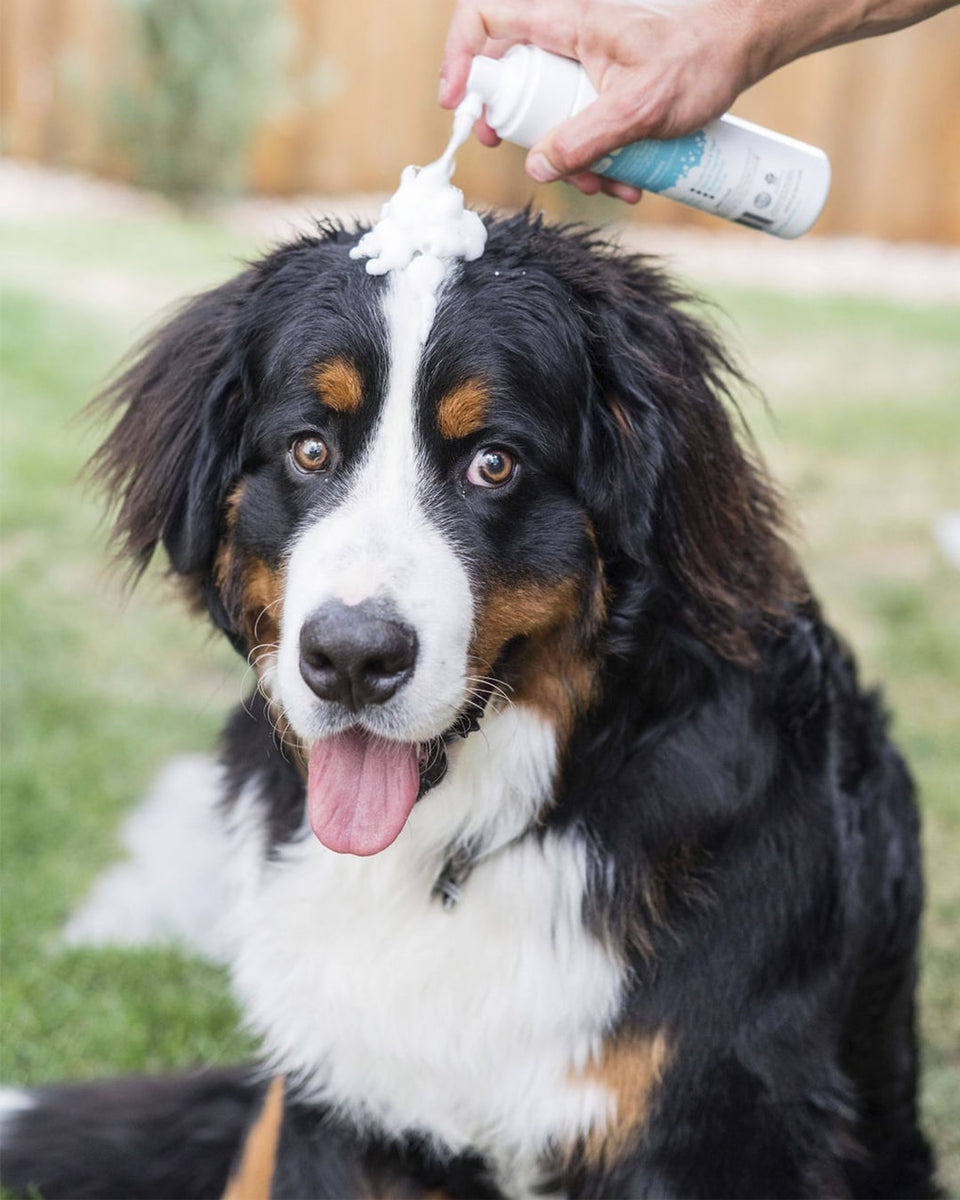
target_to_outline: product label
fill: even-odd
[[[612,152],[593,165],[592,170],[600,174],[608,174],[638,187],[657,192],[680,185],[694,168],[698,168],[703,160],[707,142],[705,133],[699,132],[682,138],[660,141],[641,141]]]
[[[701,132],[681,139],[636,142],[599,160],[592,168],[597,172],[644,189],[664,195],[701,210],[759,230],[779,234],[791,227],[803,198],[804,172],[792,151],[772,136],[763,140],[731,123],[715,120]]]

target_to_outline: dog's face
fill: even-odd
[[[258,400],[245,432],[240,480],[231,492],[216,562],[220,593],[258,664],[265,689],[297,739],[309,752],[310,774],[343,793],[336,812],[312,808],[315,824],[328,843],[358,845],[359,831],[331,827],[356,811],[356,779],[379,794],[368,842],[373,849],[399,829],[419,791],[438,768],[442,740],[467,727],[493,688],[522,690],[524,673],[515,661],[547,638],[568,676],[572,703],[585,687],[602,598],[602,571],[589,514],[576,486],[579,404],[591,385],[582,333],[571,322],[564,354],[542,355],[543,329],[529,310],[562,311],[569,299],[545,270],[474,269],[450,284],[425,345],[418,344],[415,299],[402,272],[386,280],[372,279],[342,255],[303,284],[295,307],[275,297],[291,284],[282,272],[265,284],[252,306],[257,335],[250,386]],[[323,320],[325,307],[346,300],[349,319]]]
[[[744,589],[769,609],[778,603],[735,561],[748,507],[750,536],[756,539],[758,509],[773,502],[737,450],[716,391],[722,356],[706,334],[676,309],[673,295],[657,274],[521,218],[493,225],[484,257],[451,273],[425,342],[418,331],[414,297],[402,272],[376,279],[348,256],[357,236],[340,230],[283,250],[186,309],[115,388],[127,411],[100,455],[100,470],[123,497],[119,529],[142,562],[162,538],[173,563],[241,651],[255,663],[280,725],[309,767],[309,807],[314,830],[332,848],[370,854],[396,837],[418,795],[442,775],[445,742],[472,729],[485,706],[506,700],[536,708],[562,739],[599,694],[603,661],[616,641],[617,613],[664,605],[730,652],[740,631]]]

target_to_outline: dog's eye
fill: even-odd
[[[290,448],[290,454],[295,466],[302,472],[316,472],[325,468],[329,459],[329,450],[324,440],[315,434],[300,436],[292,444]]]
[[[487,488],[501,487],[512,479],[517,469],[517,465],[512,455],[505,450],[495,447],[484,447],[477,452],[469,466],[466,477],[468,482],[475,486]]]

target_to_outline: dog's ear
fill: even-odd
[[[784,520],[777,492],[756,458],[737,437],[729,388],[738,375],[715,334],[689,311],[688,302],[662,275],[638,261],[604,261],[594,296],[594,398],[586,415],[591,505],[602,549],[629,562],[672,603],[690,628],[726,657],[748,663],[755,655],[755,634],[780,622],[805,593],[803,577],[783,537]]]
[[[243,311],[255,282],[255,272],[249,271],[192,300],[145,342],[131,363],[94,403],[120,412],[116,425],[89,464],[89,476],[106,491],[115,508],[114,539],[121,554],[130,558],[136,575],[143,571],[160,543],[166,549],[172,571],[184,578],[195,599],[206,601],[217,623],[224,624],[217,600],[204,586],[216,553],[227,492],[239,473],[245,407],[242,344]]]

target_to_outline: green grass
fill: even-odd
[[[30,1081],[235,1059],[250,1055],[220,970],[170,951],[63,951],[57,932],[97,872],[114,857],[117,822],[165,756],[184,750],[208,748],[214,743],[223,713],[239,693],[242,666],[167,600],[165,585],[155,580],[129,600],[110,572],[98,506],[76,482],[76,474],[95,443],[95,432],[78,415],[126,344],[111,324],[91,318],[83,309],[7,283],[0,296],[2,439],[3,582],[0,586],[3,655],[2,766],[2,1073],[5,1081]]]
[[[110,570],[98,504],[75,481],[98,436],[77,414],[155,311],[183,292],[224,279],[254,247],[203,222],[148,215],[119,220],[43,221],[0,228],[0,392],[2,396],[2,866],[2,1077],[11,1083],[239,1059],[250,1054],[220,970],[167,949],[133,952],[62,949],[57,931],[97,873],[115,856],[117,824],[169,754],[211,748],[225,713],[242,694],[244,664],[171,601],[171,587],[155,572],[130,596]],[[715,293],[749,370],[769,396],[770,412],[750,395],[742,400],[748,420],[799,514],[803,558],[832,618],[856,645],[867,681],[883,681],[899,739],[910,757],[922,793],[929,896],[923,959],[924,1108],[947,1185],[960,1196],[960,871],[960,574],[941,560],[930,523],[946,507],[960,508],[960,308],[901,308],[878,300],[807,299],[726,289]]]
[[[924,1116],[940,1158],[942,1179],[952,1195],[960,1196],[960,784],[960,573],[942,560],[930,524],[944,508],[960,509],[960,307],[904,308],[873,299],[795,299],[786,296],[729,293],[719,298],[733,318],[743,355],[769,399],[772,417],[748,398],[744,401],[758,441],[800,515],[803,559],[833,621],[855,644],[867,683],[882,683],[898,739],[919,783],[923,815],[928,897],[922,964],[921,1018],[924,1046]]]

